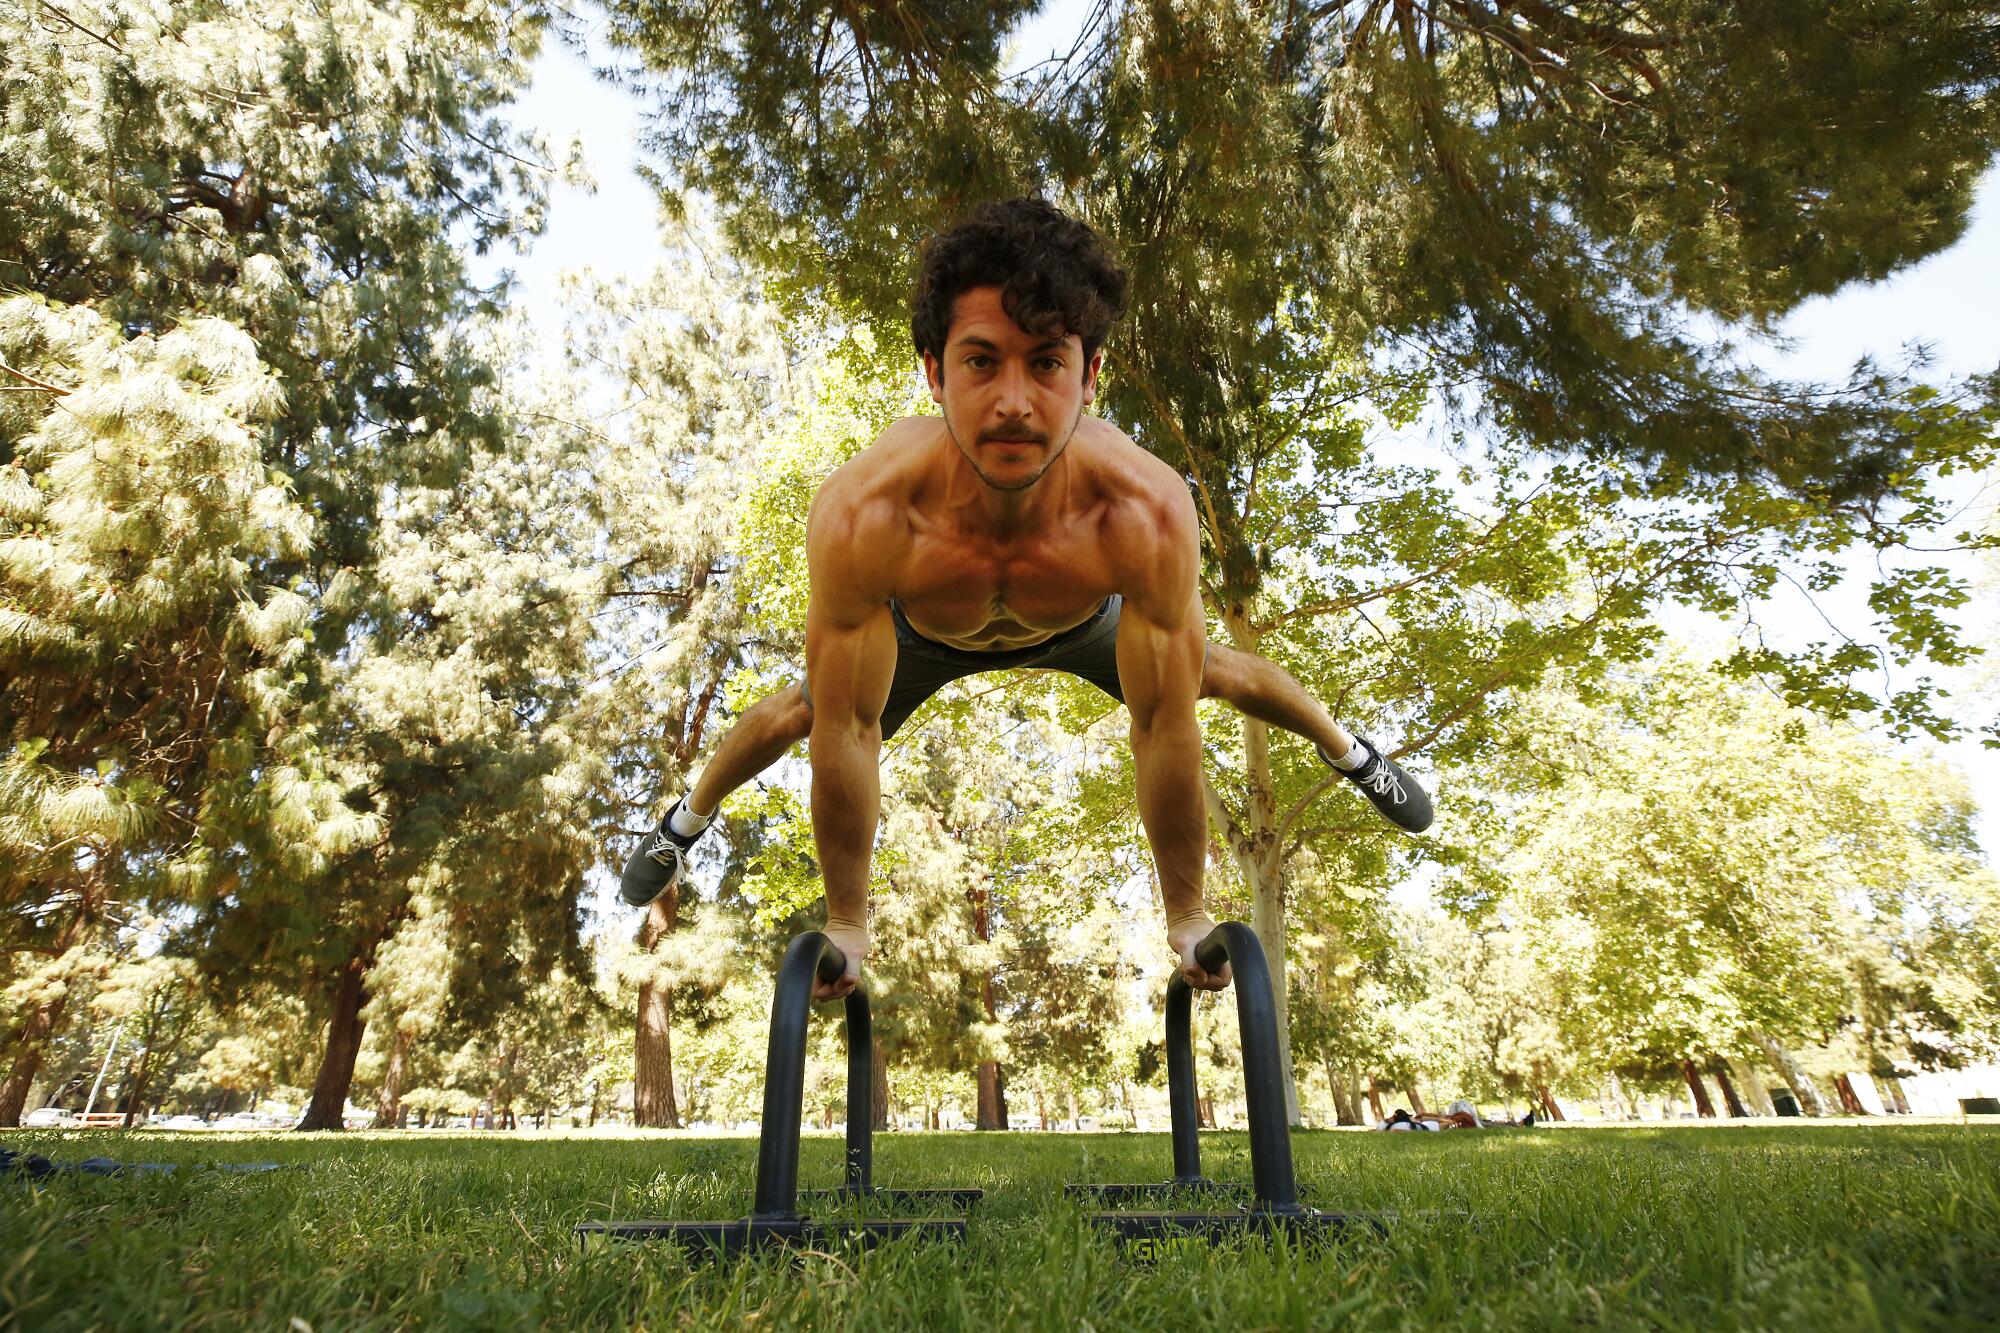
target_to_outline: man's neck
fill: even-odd
[[[948,460],[944,493],[947,509],[964,529],[1003,541],[1013,541],[1032,535],[1058,522],[1073,479],[1072,437],[1045,472],[1029,486],[1014,490],[996,488],[983,479],[955,443],[947,439]]]

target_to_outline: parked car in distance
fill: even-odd
[[[76,1116],[70,1111],[55,1107],[43,1107],[28,1114],[22,1122],[24,1128],[56,1128],[73,1126],[76,1122]]]
[[[211,1126],[199,1116],[182,1114],[151,1123],[148,1128],[170,1130],[206,1130]]]
[[[266,1117],[250,1113],[238,1112],[223,1117],[209,1124],[208,1128],[219,1130],[248,1130],[253,1131],[271,1128],[271,1124]]]

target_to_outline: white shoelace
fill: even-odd
[[[1392,795],[1398,805],[1408,799],[1397,776],[1386,761],[1380,761],[1374,772],[1365,777],[1356,777],[1356,782],[1378,795]]]
[[[670,870],[677,869],[681,859],[681,848],[664,834],[656,834],[653,842],[646,852],[647,857],[656,863]]]

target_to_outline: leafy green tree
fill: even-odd
[[[1901,758],[1720,677],[1702,663],[1671,657],[1589,693],[1544,699],[1545,760],[1563,780],[1511,808],[1494,844],[1504,893],[1493,905],[1523,931],[1566,1046],[1605,1069],[1641,1076],[1755,1050],[1771,1062],[1809,1108],[1818,1103],[1789,1048],[1823,1044],[1858,1014],[1870,1025],[1883,1063],[1917,1053],[1890,1034],[1956,1030],[1976,1049],[1995,1019],[1991,999],[1974,999],[1985,967],[1969,962],[1992,927],[1991,875],[1979,863],[1968,833],[1968,802],[1941,766]]]
[[[1001,38],[1023,9],[890,16],[824,4],[774,10],[614,1],[612,35],[650,85],[664,179],[714,193],[736,242],[795,290],[872,322],[884,347],[899,341],[915,241],[979,200],[1038,189],[1112,238],[1134,279],[1130,325],[1108,346],[1104,412],[1187,475],[1203,525],[1212,637],[1280,660],[1345,716],[1401,734],[1395,751],[1453,764],[1498,757],[1504,729],[1486,714],[1551,667],[1642,654],[1650,609],[1666,597],[1721,611],[1752,603],[1800,558],[1819,567],[1851,544],[1892,550],[1945,517],[1930,487],[1936,469],[1992,457],[1993,383],[1933,388],[1865,364],[1840,386],[1774,382],[1705,330],[1718,322],[1754,334],[1806,299],[1913,262],[1955,239],[1995,144],[1995,53],[1976,11],[1956,4],[1763,5],[1755,16],[1712,5],[1349,3],[1314,6],[1106,3],[1092,7],[1073,53],[1003,79]],[[1334,778],[1248,720],[1213,752],[1226,773],[1209,806],[1283,988],[1290,866],[1308,841],[1347,849],[1352,879],[1379,880],[1392,853],[1375,830],[1318,802]],[[1746,650],[1735,666],[1776,679],[1791,699],[1835,712],[1881,708],[1900,729],[1951,730],[1924,684],[1879,699],[1855,683],[1874,662],[1862,646],[1811,645],[1797,654]],[[1872,599],[1896,658],[1962,661],[1966,650],[1947,616],[1965,590],[1936,569],[1888,572]],[[1428,391],[1482,427],[1484,449],[1451,478],[1370,447],[1367,420],[1407,424]]]
[[[1997,57],[1978,6],[1783,3],[1748,13],[1686,0],[1634,10],[1583,0],[1489,9],[1475,3],[1356,0],[1310,7],[1109,1],[1091,7],[1074,51],[1004,79],[1005,35],[1032,7],[935,6],[918,15],[817,4],[786,9],[613,2],[611,38],[645,72],[660,115],[654,144],[671,178],[715,193],[742,243],[806,289],[834,291],[879,316],[897,309],[911,240],[976,200],[1040,185],[1108,227],[1137,273],[1137,330],[1115,359],[1125,396],[1166,389],[1148,411],[1128,399],[1113,411],[1232,458],[1261,408],[1281,402],[1293,356],[1288,325],[1323,329],[1350,350],[1388,332],[1477,385],[1486,409],[1549,448],[1589,444],[1668,465],[1865,490],[1895,469],[1909,432],[1868,384],[1826,399],[1756,382],[1739,362],[1690,334],[1683,311],[1760,323],[1853,280],[1877,278],[1949,244],[1964,228],[1976,179],[1995,153]],[[1218,355],[1190,364],[1175,357],[1197,346]]]
[[[737,510],[756,473],[746,464],[761,458],[793,409],[813,349],[696,216],[662,233],[663,259],[641,280],[609,282],[578,274],[567,291],[575,333],[567,352],[569,373],[588,390],[531,417],[573,440],[592,492],[587,501],[599,546],[587,555],[595,577],[588,647],[599,666],[568,728],[602,758],[586,796],[600,842],[622,857],[630,845],[623,836],[647,831],[683,786],[695,757],[728,708],[724,687],[760,637],[745,617],[751,587],[737,571]],[[635,1028],[637,1120],[644,1125],[678,1125],[672,1066],[672,968],[638,987]],[[641,950],[656,953],[682,920],[679,887],[656,899],[641,923]]]

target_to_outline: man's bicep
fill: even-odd
[[[1205,640],[1192,613],[1178,617],[1178,623],[1162,625],[1145,611],[1128,603],[1121,612],[1116,651],[1121,688],[1136,727],[1150,726],[1160,709],[1191,711],[1198,696]]]
[[[894,674],[896,649],[893,620],[886,604],[845,624],[816,600],[808,608],[806,643],[807,686],[816,721],[850,718],[865,724],[879,723]]]

